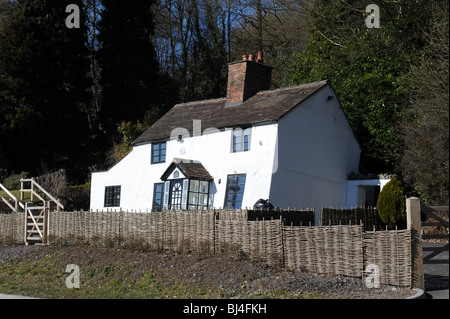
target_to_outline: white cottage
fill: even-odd
[[[150,211],[169,209],[238,208],[252,207],[259,198],[268,199],[276,207],[315,207],[318,213],[322,205],[346,207],[348,196],[348,174],[358,171],[361,150],[329,80],[269,91],[272,68],[262,63],[261,56],[255,61],[244,56],[243,60],[228,64],[228,81],[227,96],[223,98],[178,104],[133,142],[133,150],[118,163],[107,171],[93,173],[91,183],[91,210],[116,209]]]

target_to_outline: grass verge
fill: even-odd
[[[116,260],[103,265],[90,260],[78,265],[80,269],[80,288],[67,288],[66,281],[69,274],[65,272],[66,265],[57,260],[61,250],[57,251],[37,260],[27,259],[10,259],[0,264],[0,292],[4,293],[54,299],[76,298],[87,299],[197,299],[208,298],[212,299],[221,298],[318,298],[310,294],[294,295],[282,289],[262,291],[255,294],[249,293],[243,290],[239,292],[231,292],[223,288],[203,283],[199,285],[178,281],[174,282],[166,279],[151,268],[143,272],[141,268],[139,272],[133,262],[126,260]]]

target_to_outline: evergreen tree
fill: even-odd
[[[11,170],[20,171],[28,171],[33,174],[43,169],[66,168],[79,168],[81,160],[86,157],[80,155],[84,150],[88,130],[86,116],[80,110],[89,99],[86,88],[91,84],[88,76],[89,62],[85,45],[86,33],[83,15],[80,19],[80,28],[68,28],[65,22],[68,15],[65,11],[68,4],[77,4],[82,14],[82,0],[19,0],[14,7],[13,14],[2,24],[0,32],[0,108],[2,115],[0,122],[3,126],[4,137],[2,145]]]
[[[402,143],[398,128],[398,122],[409,103],[408,73],[410,69],[410,61],[414,59],[425,43],[421,29],[426,27],[430,20],[431,12],[430,2],[426,0],[414,1],[380,2],[380,28],[368,29],[365,24],[367,2],[359,0],[334,1],[316,0],[307,8],[308,42],[304,49],[293,57],[290,70],[285,74],[286,84],[295,84],[330,79],[339,97],[341,103],[362,146],[362,154],[361,163],[363,171],[380,172],[392,171],[401,153]]]
[[[394,176],[383,188],[379,196],[376,207],[379,215],[382,221],[391,229],[398,225],[401,228],[405,228],[406,224],[406,199],[404,193],[403,187],[400,181]]]

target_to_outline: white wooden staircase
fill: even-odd
[[[25,244],[48,244],[48,214],[50,210],[60,211],[64,206],[32,178],[30,179],[21,179],[20,200],[17,199],[5,186],[0,183],[0,188],[7,194],[9,198],[6,198],[0,195],[0,200],[6,204],[12,211],[17,213],[21,211],[25,211]],[[30,201],[24,201],[25,196],[23,195],[28,192],[30,193]]]
[[[0,200],[9,207],[12,211],[17,212],[19,211],[19,206],[23,209],[25,209],[25,207],[23,203],[19,202],[19,201],[5,186],[0,183],[0,189],[1,189],[10,197],[8,198],[3,197],[0,193]]]

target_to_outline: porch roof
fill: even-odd
[[[201,162],[193,160],[185,159],[181,159],[175,158],[165,171],[161,177],[161,180],[166,181],[175,168],[177,168],[186,176],[190,179],[206,180],[209,181],[213,179],[209,172],[204,167]]]

